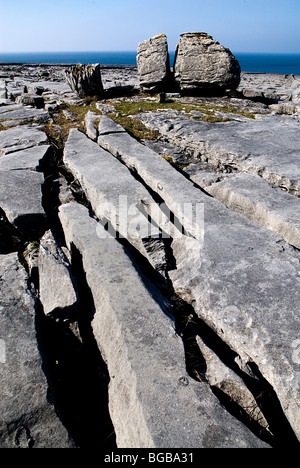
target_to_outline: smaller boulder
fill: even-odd
[[[101,77],[100,64],[88,65],[77,64],[76,66],[71,67],[65,71],[66,80],[71,89],[78,94],[79,97],[82,98],[89,96],[95,96],[100,97],[103,93],[103,86]]]
[[[138,44],[137,55],[137,66],[141,89],[145,91],[155,92],[156,91],[165,89],[169,83],[171,75],[170,68],[167,38],[165,34],[161,34],[153,37]]]
[[[44,99],[43,97],[39,95],[31,94],[24,93],[16,97],[16,101],[15,99],[16,104],[20,104],[24,106],[32,106],[38,108],[36,109],[40,109],[44,108]]]

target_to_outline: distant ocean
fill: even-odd
[[[0,53],[0,63],[48,63],[46,64],[61,63],[67,64],[74,63],[99,63],[103,65],[136,65],[136,51],[122,51],[118,52],[67,52],[23,53]],[[274,54],[234,53],[240,64],[243,72],[290,74],[300,75],[300,54]],[[170,60],[171,66],[173,65],[175,53],[170,51]]]

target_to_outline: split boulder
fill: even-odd
[[[99,96],[103,94],[103,86],[101,77],[100,64],[88,65],[77,64],[76,66],[71,67],[65,71],[66,80],[72,90],[78,94],[81,99],[87,96]]]
[[[230,90],[234,90],[239,86],[241,69],[237,60],[231,52],[207,34],[202,32],[194,32],[192,33],[186,33],[182,34],[177,46],[174,67],[174,78],[181,91],[186,92],[210,92]]]
[[[156,91],[165,87],[168,83],[170,79],[170,66],[169,59],[167,38],[164,34],[160,34],[153,37],[138,44],[137,55],[137,63],[140,85],[143,90],[150,91]]]

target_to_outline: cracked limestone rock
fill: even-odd
[[[182,34],[177,46],[174,67],[174,78],[182,91],[224,91],[228,89],[235,89],[239,86],[241,69],[238,62],[229,49],[225,48],[210,36],[208,34],[195,32],[196,33],[186,33]]]
[[[244,215],[258,224],[280,235],[285,241],[299,249],[300,247],[300,199],[283,191],[279,188],[269,183],[257,175],[251,174],[228,174],[219,182],[214,183],[208,187],[206,187],[206,191],[216,198],[224,203],[227,207]]]
[[[38,346],[35,313],[35,301],[27,285],[28,278],[25,270],[19,261],[17,252],[6,255],[0,255],[0,328],[1,332],[0,347],[0,448],[72,448],[74,445],[70,440],[67,432],[58,418],[53,406],[49,401],[49,390],[47,381],[42,369],[42,361]]]
[[[11,171],[0,171],[0,206],[10,223],[24,235],[31,239],[39,237],[44,230],[46,219],[44,210],[42,204],[42,185],[44,182],[44,178],[43,174],[35,171],[25,170],[13,170]]]
[[[127,240],[159,271],[163,273],[166,268],[166,262],[164,244],[160,236],[160,231],[155,225],[150,223],[143,209],[144,203],[154,202],[149,192],[137,181],[133,177],[130,172],[123,164],[76,129],[71,129],[64,151],[64,163],[73,175],[79,182],[97,217],[102,220],[110,222],[114,230]],[[153,242],[149,242],[150,237]]]
[[[63,319],[62,315],[71,314],[76,312],[78,308],[78,301],[76,291],[74,287],[75,281],[73,277],[68,259],[58,244],[50,230],[43,235],[40,243],[38,263],[39,271],[39,287],[40,299],[44,309],[44,314]]]
[[[44,144],[48,144],[48,140],[46,134],[37,128],[32,126],[22,125],[5,130],[0,132],[0,157],[4,155],[35,146]]]
[[[0,171],[27,170],[35,171],[37,170],[41,170],[49,158],[50,152],[49,150],[50,146],[46,145],[37,146],[16,152],[7,154],[0,158]]]
[[[139,119],[151,130],[159,129],[162,136],[168,143],[176,145],[189,154],[193,154],[202,162],[208,162],[211,167],[226,172],[245,172],[258,175],[269,182],[286,190],[293,195],[300,195],[300,186],[299,153],[300,144],[299,133],[299,122],[290,116],[266,115],[256,115],[256,119],[248,119],[242,121],[219,122],[215,124],[193,120],[181,115],[177,115],[171,120],[161,113],[145,113],[139,115]]]
[[[164,88],[168,83],[170,79],[170,68],[167,38],[164,34],[160,34],[138,44],[137,55],[137,64],[140,83],[141,88],[148,91],[155,91]]]
[[[92,322],[92,329],[100,351],[108,367],[110,377],[109,394],[109,408],[116,435],[118,448],[157,448],[254,447],[261,448],[267,446],[221,406],[207,385],[193,380],[187,374],[182,340],[174,329],[175,324],[170,304],[153,285],[134,261],[129,251],[106,232],[89,214],[88,210],[82,205],[75,203],[70,203],[59,207],[59,215],[65,235],[67,246],[74,245],[81,255],[87,282],[91,290],[95,306],[95,312]]]
[[[72,90],[77,93],[80,98],[83,98],[87,96],[101,96],[103,93],[103,86],[101,77],[100,64],[86,65],[78,64],[77,66],[71,67],[65,71],[66,80]]]
[[[293,359],[293,351],[292,346],[297,344],[297,331],[299,327],[299,282],[300,274],[298,253],[276,234],[256,224],[240,214],[228,209],[220,202],[197,188],[155,152],[142,145],[125,133],[109,133],[98,138],[98,143],[122,160],[127,166],[135,170],[148,186],[159,194],[176,216],[181,219],[186,231],[193,233],[193,237],[182,236],[173,240],[171,247],[176,263],[176,269],[169,271],[169,276],[175,290],[180,297],[193,305],[198,316],[208,324],[245,362],[252,361],[256,363],[265,379],[272,385],[282,406],[282,410],[296,434],[300,439],[299,410],[299,384],[297,363]],[[185,212],[183,217],[181,206],[185,201],[191,203],[191,199],[199,211],[199,216],[194,217]],[[200,124],[205,124],[201,122],[191,123],[199,129]]]

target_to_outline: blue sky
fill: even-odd
[[[99,51],[136,50],[138,42],[160,33],[167,34],[170,51],[174,50],[182,32],[203,31],[211,35],[223,45],[230,48],[234,52],[257,52],[300,53],[300,0],[148,0],[0,0],[0,52]]]

